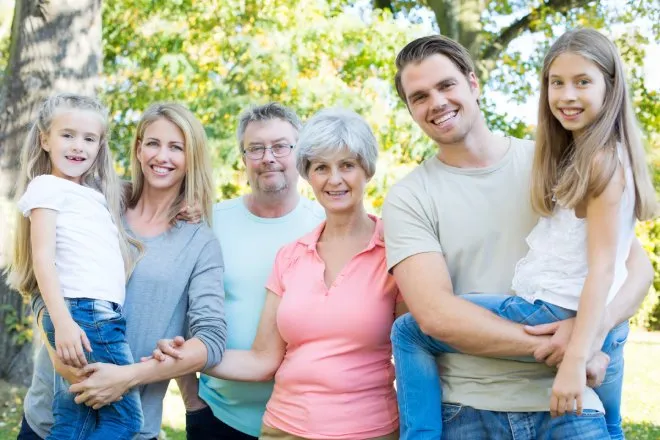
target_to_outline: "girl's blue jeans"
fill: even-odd
[[[121,400],[96,410],[74,402],[75,395],[68,391],[70,384],[55,372],[54,398],[53,407],[54,423],[48,440],[76,440],[81,439],[105,440],[109,439],[116,440],[132,439],[140,431],[143,420],[140,399],[137,390],[130,390]],[[133,364],[133,357],[125,337],[126,323],[120,306],[112,302],[94,299],[80,298],[71,299],[67,298],[66,302],[73,319],[86,334],[93,352],[85,354],[89,363],[101,362],[119,365]],[[44,310],[42,325],[50,346],[55,348],[55,329],[48,312]]]
[[[398,318],[393,325],[391,336],[396,373],[398,401],[400,414],[401,440],[410,440],[441,439],[443,426],[441,414],[442,402],[442,391],[435,356],[442,353],[457,353],[456,349],[423,333],[412,315],[408,313]],[[604,405],[607,429],[612,439],[623,439],[620,410],[623,378],[623,347],[628,335],[629,323],[625,322],[613,329],[608,335],[601,350],[610,356],[610,361],[603,384],[594,390]],[[531,303],[520,297],[501,294],[478,294],[461,295],[461,297],[485,308],[502,317],[521,324],[534,325],[544,324],[572,318],[576,315],[575,311],[568,310],[539,300]],[[533,357],[527,361],[534,362]]]

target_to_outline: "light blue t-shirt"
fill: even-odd
[[[222,244],[225,267],[224,277],[225,299],[224,305],[228,331],[227,349],[250,349],[255,337],[265,298],[265,284],[271,272],[277,251],[283,246],[310,231],[324,219],[324,212],[318,204],[302,197],[295,209],[283,217],[275,218],[263,218],[255,216],[247,208],[242,197],[215,204],[213,211],[213,230]],[[259,436],[266,404],[272,392],[273,382],[252,383],[223,380],[201,375],[198,394],[211,408],[216,418],[235,429],[255,437]]]

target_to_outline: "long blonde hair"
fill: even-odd
[[[211,166],[207,146],[206,134],[202,125],[196,117],[183,105],[176,103],[157,103],[150,106],[143,114],[137,126],[136,133],[131,150],[132,189],[128,203],[128,207],[135,207],[141,197],[145,184],[145,180],[138,157],[138,147],[143,139],[146,128],[154,122],[160,119],[164,119],[176,125],[183,132],[185,142],[184,151],[186,162],[186,172],[178,195],[170,208],[169,217],[172,223],[176,221],[176,216],[183,207],[199,204],[202,211],[202,216],[207,223],[211,224],[212,220],[211,212],[213,199],[213,183]]]
[[[134,260],[130,250],[130,243],[138,244],[127,236],[121,218],[122,208],[120,188],[108,144],[108,110],[95,98],[68,93],[60,93],[47,98],[41,106],[24,142],[20,160],[21,167],[16,193],[18,198],[23,195],[29,183],[38,176],[52,173],[51,160],[48,153],[43,149],[41,143],[42,137],[48,135],[54,120],[62,110],[81,110],[95,112],[102,121],[102,132],[99,141],[100,145],[98,154],[90,169],[81,176],[81,184],[99,191],[105,196],[110,214],[118,230],[121,253],[124,260],[127,279],[134,265]],[[8,268],[8,284],[23,295],[30,295],[38,291],[38,285],[33,269],[30,226],[30,220],[18,212],[13,244],[13,253],[12,260]]]
[[[629,158],[635,187],[635,216],[641,220],[653,218],[656,210],[656,199],[645,157],[644,149],[625,81],[624,68],[616,47],[607,37],[592,29],[576,29],[563,34],[551,47],[545,58],[542,72],[535,154],[532,173],[532,206],[539,213],[546,216],[551,214],[556,203],[568,208],[574,208],[589,197],[596,197],[603,192],[619,165],[617,143],[621,144]],[[605,96],[601,111],[579,136],[565,129],[553,115],[548,101],[549,71],[554,60],[563,53],[571,53],[582,56],[599,67],[605,82]]]

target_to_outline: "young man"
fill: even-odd
[[[548,330],[555,335],[536,336],[526,332],[522,325],[508,321],[455,295],[474,292],[509,292],[516,262],[527,253],[526,237],[538,219],[530,205],[529,183],[534,146],[532,142],[495,135],[488,128],[479,106],[480,90],[473,63],[466,49],[452,40],[441,36],[419,38],[408,44],[397,56],[396,88],[416,123],[438,146],[438,154],[428,159],[389,191],[383,210],[388,261],[410,311],[425,334],[445,342],[464,354],[449,354],[438,357],[443,383],[443,439],[466,438],[527,439],[544,438],[552,432],[552,438],[608,438],[602,406],[592,389],[585,392],[584,406],[589,416],[572,415],[551,419],[548,411],[554,372],[570,334],[573,319],[537,329],[538,335]],[[629,275],[620,295],[608,306],[608,314],[602,330],[604,334],[619,325],[622,339],[627,333],[627,320],[638,307],[648,289],[653,273],[642,247],[635,241],[628,260]],[[497,358],[533,355],[551,365],[517,362]],[[407,417],[415,417],[413,408],[401,418],[402,438],[406,438]]]

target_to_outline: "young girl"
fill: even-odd
[[[17,205],[22,214],[19,219],[10,278],[11,286],[26,296],[39,291],[46,305],[42,320],[48,343],[64,364],[80,368],[89,362],[108,362],[122,365],[134,362],[125,337],[125,323],[122,312],[126,279],[132,265],[129,250],[129,242],[120,220],[120,188],[113,166],[108,144],[108,112],[96,99],[70,94],[60,94],[48,98],[41,107],[24,145],[21,158],[21,172],[17,194],[22,194]],[[64,380],[59,376],[55,382],[53,410],[55,422],[50,439],[132,439],[142,426],[142,413],[137,391],[130,392],[119,402],[96,411],[83,405],[77,405]]]
[[[605,408],[607,426],[612,439],[622,438],[620,407],[623,372],[623,344],[627,335],[627,322],[612,330],[603,343],[599,338],[605,308],[621,287],[627,275],[626,262],[634,235],[635,217],[641,220],[650,219],[655,213],[655,195],[646,165],[643,148],[626,87],[622,63],[614,44],[595,30],[579,29],[563,34],[551,48],[544,61],[539,109],[539,120],[532,174],[532,205],[543,216],[527,238],[530,251],[517,265],[511,288],[517,296],[482,294],[462,295],[467,299],[513,321],[533,325],[561,320],[577,316],[570,340],[553,385],[550,406],[553,416],[574,412],[582,414],[582,396],[586,383],[587,363],[594,353],[592,347],[600,347],[611,359],[603,384],[595,389]],[[430,382],[417,378],[416,372],[429,367],[426,362],[433,362],[432,354],[457,351],[446,344],[424,335],[410,314],[396,321],[392,334],[399,392],[399,408],[408,425],[402,424],[402,439],[440,439],[443,421],[437,415],[431,420],[421,414],[439,414],[441,394],[437,376]],[[410,396],[419,397],[415,403]]]

